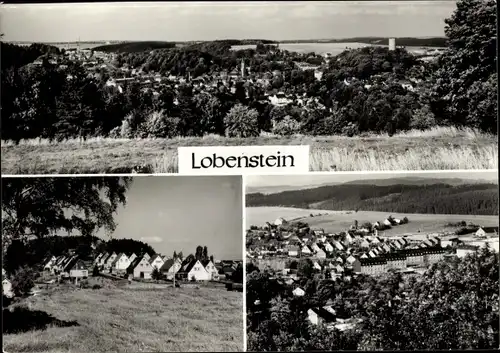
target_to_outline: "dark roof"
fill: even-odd
[[[499,228],[497,227],[480,227],[480,229],[482,229],[487,233],[492,233],[497,232],[498,234]]]
[[[362,266],[366,266],[377,265],[387,264],[387,261],[383,258],[379,257],[376,257],[372,258],[360,258],[359,260]]]
[[[194,259],[189,262],[184,263],[183,266],[179,272],[185,273],[189,273],[194,266],[198,260]]]
[[[174,265],[175,261],[174,259],[168,259],[168,260],[164,262],[164,263],[160,269],[160,271],[167,271]]]
[[[445,250],[439,247],[426,247],[428,248],[408,249],[404,249],[400,251],[401,254],[405,254],[407,256],[419,256],[427,254],[445,253]]]
[[[142,258],[144,258],[139,256],[135,258],[132,262],[127,269],[128,270],[133,270],[142,259]]]
[[[393,261],[402,260],[406,259],[406,255],[401,253],[387,253],[382,256],[388,261]]]
[[[458,249],[467,250],[478,250],[479,248],[479,246],[472,245],[466,244],[462,245],[460,245],[456,248]]]

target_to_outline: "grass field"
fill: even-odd
[[[15,334],[4,334],[4,351],[9,352],[156,352],[179,351],[243,351],[243,339],[242,294],[208,287],[175,288],[158,285],[148,285],[135,282],[118,287],[111,285],[98,290],[86,289],[57,289],[51,292],[27,298],[23,304],[33,310],[42,310],[61,320],[75,320],[79,326],[67,327],[50,327],[45,330],[32,331]]]
[[[363,211],[332,211],[288,208],[282,207],[248,207],[246,210],[246,227],[248,228],[252,225],[264,225],[266,221],[273,222],[277,217],[282,217],[288,220],[292,219],[304,221],[314,228],[322,228],[327,232],[335,233],[336,232],[344,231],[354,224],[354,220],[358,220],[359,224],[366,222],[371,222],[382,221],[390,215],[396,218],[403,218],[406,216],[409,220],[408,224],[400,225],[379,233],[384,236],[391,236],[402,235],[406,233],[428,233],[439,232],[445,230],[456,230],[453,228],[447,228],[445,224],[458,222],[462,220],[483,226],[499,226],[498,216],[453,215],[415,214],[403,214],[387,212]],[[312,212],[315,216],[313,217],[309,216]],[[318,212],[324,215],[317,216]]]
[[[426,131],[411,131],[390,137],[386,135],[368,135],[364,137],[345,137],[341,136],[321,137],[298,136],[284,137],[265,135],[253,138],[228,138],[212,135],[200,138],[148,139],[119,139],[97,138],[81,141],[77,139],[54,143],[39,139],[22,141],[17,145],[9,141],[2,141],[2,174],[75,174],[98,173],[127,173],[138,167],[145,167],[151,173],[177,173],[177,146],[207,146],[282,145],[311,145],[310,171],[319,171],[425,170],[488,169],[498,169],[498,144],[496,136],[484,134],[469,129],[465,130],[441,127]]]

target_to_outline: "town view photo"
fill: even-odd
[[[423,350],[497,349],[499,345],[499,227],[498,171],[386,173],[347,173],[275,176],[246,176],[246,273],[247,351]]]
[[[179,351],[244,351],[243,290],[243,237],[242,176],[159,176],[109,177],[94,176],[90,177],[2,177],[2,241],[3,245],[2,282],[3,347],[5,352],[156,352]]]
[[[497,128],[496,0],[459,0],[455,1],[273,2],[207,2],[36,4],[9,4],[1,6],[2,116],[2,174],[170,173],[178,171],[177,146],[253,145],[310,145],[310,170],[318,171],[477,169],[496,169],[498,157]]]

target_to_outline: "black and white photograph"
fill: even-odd
[[[119,352],[244,351],[243,282],[243,193],[241,176],[214,176],[162,176],[22,177],[2,178],[2,280],[3,352]]]
[[[385,173],[313,173],[309,175],[246,176],[246,273],[247,351],[254,351],[431,350],[499,349],[499,216],[498,175],[496,171]]]
[[[2,142],[1,172],[8,175],[23,174],[178,173],[178,146],[310,145],[310,171],[433,170],[496,169],[498,165],[496,32],[497,4],[495,0],[438,1],[150,2],[43,4],[5,4],[1,6]]]

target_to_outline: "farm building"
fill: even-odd
[[[168,279],[170,280],[174,278],[175,274],[181,269],[182,265],[181,261],[177,258],[175,259],[170,259],[164,262],[164,263],[160,269],[161,273]]]
[[[159,269],[163,266],[164,262],[163,258],[158,254],[155,254],[149,259],[150,263],[153,268]]]
[[[115,273],[125,272],[129,266],[131,262],[130,261],[126,254],[120,252],[111,266],[111,270],[114,274]]]
[[[199,260],[193,260],[184,264],[184,265],[178,273],[179,277],[186,280],[194,280],[198,281],[203,280],[210,280],[211,276],[210,274]]]
[[[144,256],[142,257],[137,257],[130,265],[127,269],[127,273],[132,274],[134,278],[139,278],[150,279],[153,268],[149,262],[149,259]]]

